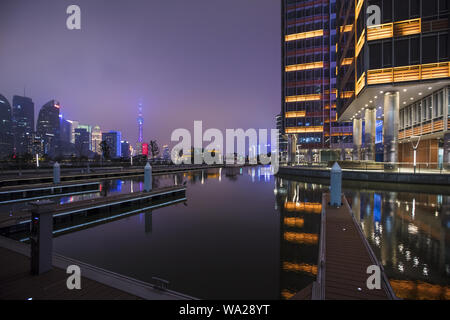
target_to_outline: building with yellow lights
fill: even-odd
[[[282,0],[282,112],[283,124],[281,132],[288,137],[288,159],[289,163],[312,162],[325,162],[325,161],[351,158],[352,145],[352,122],[344,122],[338,123],[337,109],[336,72],[336,43],[337,39],[336,20],[336,0],[320,1]]]
[[[338,89],[338,119],[342,122],[353,121],[354,160],[380,160],[393,163],[430,163],[436,166],[450,164],[450,108],[449,11],[449,1],[432,0],[396,1],[392,0],[340,0],[337,7],[338,17],[337,77]],[[380,159],[377,155],[376,140],[379,140],[382,149]]]

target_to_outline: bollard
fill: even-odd
[[[52,249],[53,227],[53,212],[55,203],[49,200],[43,200],[30,203],[32,207],[32,215],[30,229],[31,262],[31,275],[39,275],[52,269]]]
[[[58,162],[55,162],[54,166],[53,167],[53,183],[55,184],[59,184],[60,182],[60,166]]]
[[[146,192],[150,192],[152,189],[152,168],[148,161],[147,163],[144,170],[144,189]]]
[[[331,170],[330,179],[330,184],[331,198],[330,205],[333,206],[340,207],[341,205],[342,189],[342,170],[338,164],[339,163],[335,162]]]

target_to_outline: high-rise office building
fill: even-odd
[[[71,143],[74,144],[75,142],[75,129],[78,128],[79,123],[78,121],[70,120],[66,120],[70,123],[71,127]]]
[[[59,151],[60,139],[60,103],[54,100],[51,100],[42,107],[39,113],[37,124],[37,134],[43,141],[43,152],[48,155],[53,156]]]
[[[449,2],[439,0],[413,0],[409,1],[383,0],[358,0],[354,1],[339,1],[339,30],[338,59],[339,121],[353,121],[354,151],[354,159],[375,160],[377,153],[376,142],[381,140],[381,157],[386,162],[424,162],[438,164],[450,163],[450,107],[449,18]],[[414,161],[414,150],[417,146],[417,156]]]
[[[89,134],[90,135],[89,146],[89,150],[92,151],[93,151],[92,140],[91,141],[92,137],[92,127],[93,126],[89,125],[78,124],[77,128],[85,129]]]
[[[110,132],[106,132],[102,133],[102,140],[106,141],[110,149],[110,156],[113,158],[120,158],[121,156],[121,132],[117,131],[108,131]]]
[[[102,151],[100,146],[102,139],[102,132],[100,126],[97,125],[93,127],[91,135],[91,141],[92,151],[100,155],[101,155]]]
[[[282,123],[282,133],[288,136],[289,162],[316,162],[332,160],[345,156],[344,151],[351,154],[352,142],[352,132],[351,123],[338,123],[336,105],[336,0],[323,1],[282,0]]]
[[[136,142],[142,143],[143,141],[143,126],[144,120],[142,114],[142,104],[140,103],[138,108],[139,112],[137,120],[138,126],[138,141]]]
[[[13,151],[13,147],[14,139],[13,141],[12,120],[12,111],[11,106],[8,100],[4,96],[0,94],[0,157],[4,158],[12,155]]]
[[[86,157],[89,156],[90,148],[91,134],[84,128],[79,128],[75,129],[75,148],[78,156],[82,156]]]
[[[125,158],[129,158],[131,154],[130,149],[130,145],[128,141],[121,141],[121,157]]]
[[[286,158],[287,160],[288,141],[283,133],[283,118],[281,114],[278,114],[275,118],[276,123],[276,127],[279,131],[278,136],[278,149],[280,158],[280,162],[285,162]]]
[[[31,98],[21,96],[13,95],[12,116],[12,121],[14,137],[14,143],[15,153],[19,155],[32,152],[32,136],[34,132],[34,104]]]

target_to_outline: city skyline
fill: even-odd
[[[5,50],[0,49],[0,68],[5,76],[0,81],[1,93],[11,100],[13,95],[22,95],[23,91],[34,100],[36,119],[41,106],[53,99],[60,101],[64,118],[77,120],[81,123],[98,124],[106,130],[122,131],[129,141],[138,141],[135,111],[139,101],[143,102],[144,141],[156,140],[163,144],[170,143],[170,133],[177,128],[191,128],[194,120],[203,120],[208,127],[223,128],[274,128],[273,115],[279,111],[280,91],[268,89],[280,87],[279,66],[279,22],[274,10],[280,11],[279,4],[268,0],[239,2],[197,1],[188,5],[182,1],[170,4],[135,1],[131,7],[121,0],[111,4],[104,1],[76,1],[82,9],[82,30],[70,31],[65,27],[67,1],[47,1],[38,4],[26,1],[3,1],[0,5],[0,29],[9,32],[0,32]],[[126,7],[125,21],[117,23],[123,12]],[[106,30],[114,36],[103,37]],[[265,24],[257,24],[261,18]],[[56,51],[52,43],[58,43]],[[156,121],[161,118],[171,121]],[[10,51],[18,52],[11,56]]]

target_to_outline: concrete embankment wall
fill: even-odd
[[[450,185],[450,174],[447,174],[405,173],[370,171],[349,171],[343,170],[343,179],[346,180],[362,181],[367,182],[383,182],[392,183],[415,184],[440,185]],[[279,167],[279,174],[315,178],[330,179],[330,169],[325,169],[303,168],[297,167]]]

